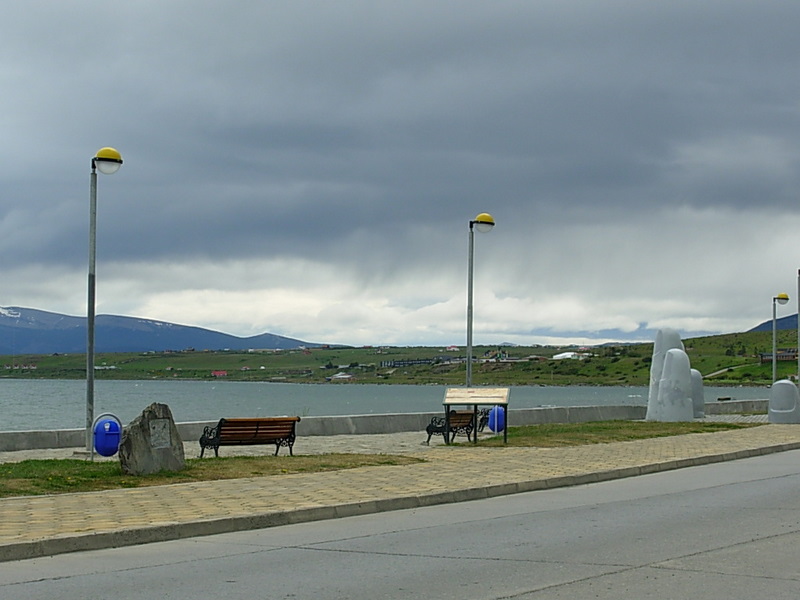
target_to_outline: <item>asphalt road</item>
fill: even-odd
[[[763,598],[796,600],[800,592],[800,450],[578,487],[533,492],[478,501],[185,540],[0,564],[0,597],[4,600],[179,599],[222,598],[226,600],[303,598],[359,600],[433,598],[485,599],[489,598],[639,600],[643,598],[725,600]]]

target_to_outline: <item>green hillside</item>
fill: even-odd
[[[97,354],[96,359],[96,379],[211,379],[216,377],[238,381],[272,381],[324,383],[339,373],[330,383],[377,383],[459,385],[465,381],[464,347],[454,350],[434,347],[375,347],[353,348],[332,347],[306,350],[262,351],[196,351],[137,354]],[[475,347],[475,354],[479,361],[473,368],[473,385],[648,385],[653,343],[584,348],[566,347]],[[771,377],[771,362],[761,364],[759,354],[772,352],[772,332],[749,332],[688,339],[684,341],[692,366],[703,374],[706,382],[718,385],[769,385]],[[0,356],[0,376],[8,378],[47,378],[80,379],[85,377],[85,355],[30,355]],[[796,348],[796,331],[779,331],[778,348]],[[780,379],[797,373],[796,359],[778,362]],[[578,352],[582,358],[552,358],[566,352]]]

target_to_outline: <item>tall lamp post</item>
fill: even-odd
[[[473,266],[474,244],[474,229],[482,233],[490,231],[494,227],[495,222],[492,216],[487,213],[481,213],[469,222],[469,249],[468,272],[467,324],[467,350],[466,373],[466,387],[471,387],[472,381],[472,361],[473,363],[472,338],[473,306]]]
[[[107,175],[114,174],[120,167],[123,161],[120,153],[115,148],[105,147],[98,151],[91,161],[90,191],[89,252],[88,275],[87,325],[86,382],[86,450],[91,452],[93,444],[94,396],[95,328],[96,284],[96,225],[97,203],[97,171]]]
[[[789,297],[786,293],[781,293],[774,297],[773,296],[772,309],[772,382],[774,383],[777,378],[777,329],[776,306],[778,304],[784,305],[789,302]]]

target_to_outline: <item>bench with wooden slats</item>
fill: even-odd
[[[277,417],[221,419],[216,427],[205,427],[203,434],[200,439],[201,453],[199,457],[203,457],[205,449],[212,448],[216,457],[220,446],[276,444],[275,456],[277,456],[281,446],[289,448],[289,455],[293,455],[293,447],[296,437],[296,425],[301,419],[297,416],[291,417]]]
[[[425,444],[429,444],[431,437],[435,434],[442,434],[446,444],[452,443],[456,435],[466,435],[470,441],[474,428],[474,411],[459,411],[451,410],[449,414],[449,427],[451,436],[448,440],[447,433],[447,417],[432,417],[430,424],[425,428],[428,434],[428,438]]]

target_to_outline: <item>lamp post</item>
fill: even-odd
[[[776,307],[777,304],[785,305],[789,301],[789,297],[786,293],[781,293],[774,297],[773,296],[772,309],[772,382],[774,383],[777,378],[777,330]]]
[[[92,452],[92,429],[94,418],[94,382],[95,342],[96,270],[95,266],[96,248],[97,179],[97,170],[104,174],[110,175],[115,173],[120,167],[123,161],[120,153],[115,148],[105,147],[99,150],[91,161],[90,191],[89,240],[88,283],[87,316],[86,388],[86,450]]]
[[[494,227],[495,222],[492,216],[487,213],[481,213],[469,222],[469,249],[468,272],[467,324],[467,350],[466,373],[466,387],[471,387],[472,381],[472,364],[473,360],[472,353],[472,332],[473,310],[473,266],[474,244],[474,229],[482,233],[490,231]]]

